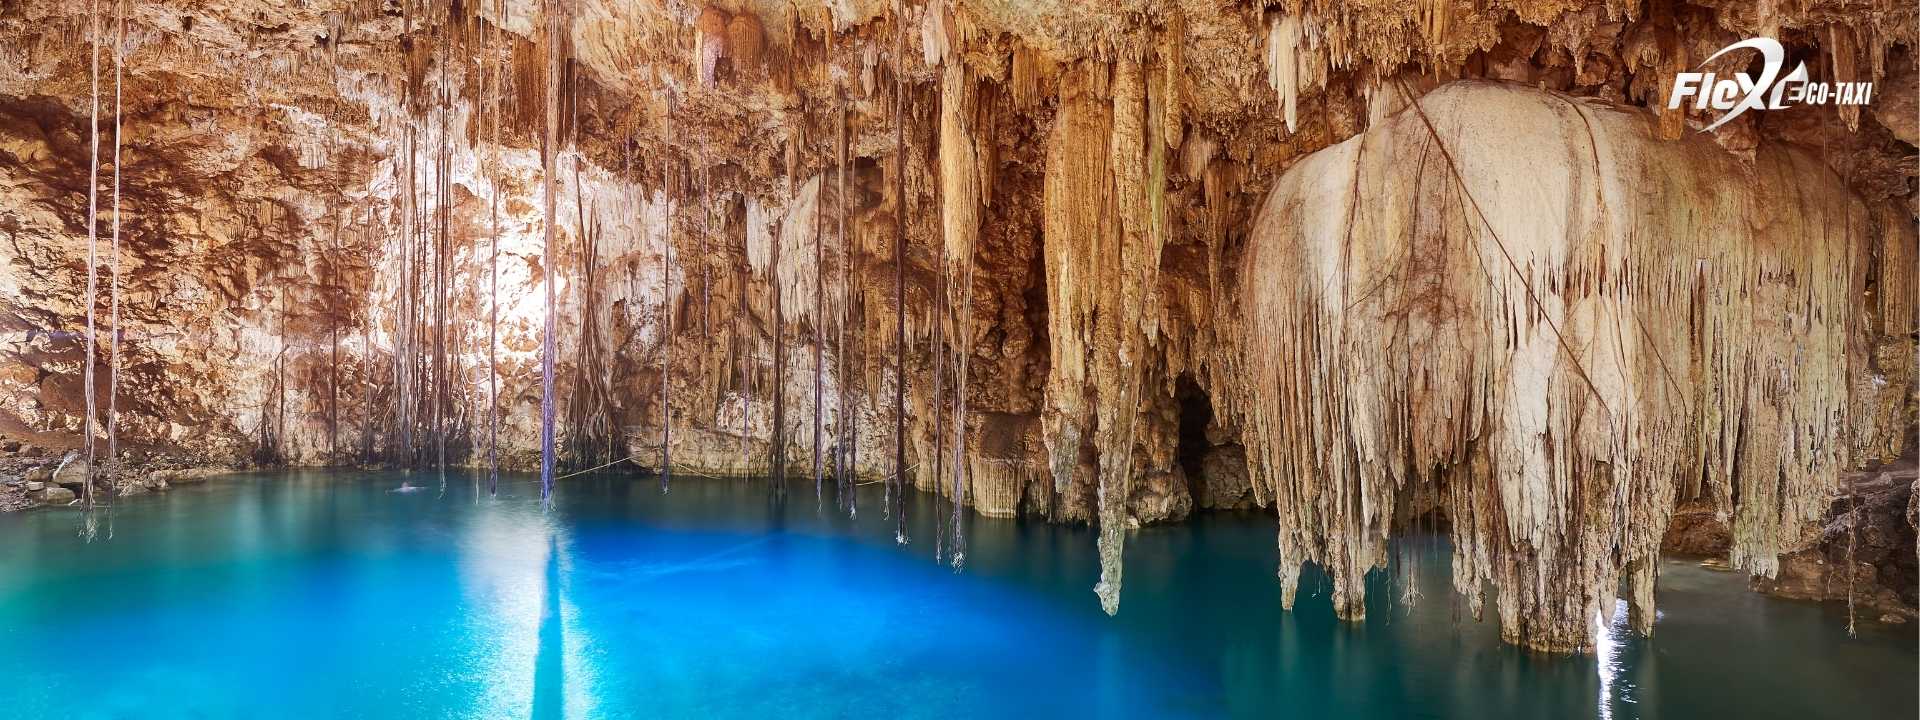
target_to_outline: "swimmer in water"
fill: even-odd
[[[390,492],[407,493],[418,491],[424,489],[422,486],[414,486],[404,480],[401,486],[390,491]]]

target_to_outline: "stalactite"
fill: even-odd
[[[1164,122],[1146,78],[1151,71],[1138,60],[1123,58],[1112,65],[1085,64],[1063,78],[1061,107],[1048,143],[1044,193],[1049,326],[1053,357],[1042,419],[1056,495],[1094,476],[1102,579],[1095,589],[1107,613],[1118,612],[1128,501],[1132,490],[1135,423],[1146,366],[1140,360],[1157,338],[1154,296],[1161,248],[1166,244]],[[1096,452],[1091,467],[1081,457],[1088,440]]]
[[[1855,243],[1870,227],[1865,209],[1819,161],[1796,150],[1762,145],[1748,166],[1705,139],[1656,143],[1654,118],[1508,86],[1461,82],[1436,90],[1357,137],[1305,158],[1278,179],[1242,258],[1236,380],[1219,398],[1246,431],[1249,472],[1279,508],[1278,540],[1283,597],[1291,603],[1302,562],[1316,562],[1334,577],[1334,608],[1351,618],[1364,612],[1364,573],[1387,562],[1386,539],[1404,514],[1442,507],[1452,527],[1454,586],[1477,616],[1491,584],[1504,638],[1530,647],[1567,652],[1591,647],[1593,621],[1626,581],[1637,627],[1648,630],[1661,537],[1682,478],[1703,477],[1701,493],[1732,521],[1731,564],[1759,575],[1774,573],[1777,555],[1827,508],[1833,478],[1849,460],[1841,419],[1847,417]],[[1538,147],[1570,147],[1576,151],[1542,159]]]
[[[1298,97],[1305,91],[1317,89],[1326,83],[1327,63],[1320,52],[1319,25],[1305,20],[1299,15],[1288,12],[1277,12],[1270,15],[1267,21],[1266,50],[1266,66],[1269,84],[1276,94],[1289,132],[1298,131]]]
[[[1056,72],[1048,61],[1044,52],[1022,44],[1017,46],[1012,54],[1009,83],[1015,106],[1023,110],[1036,107],[1043,101],[1043,78],[1051,76]]]
[[[1915,242],[1912,218],[1891,202],[1878,208],[1879,222],[1885,237],[1881,245],[1875,287],[1882,335],[1897,337],[1920,331],[1920,278],[1920,243]]]
[[[942,68],[939,159],[942,223],[941,303],[947,308],[936,327],[950,321],[954,327],[948,346],[936,351],[950,357],[953,366],[951,459],[944,468],[936,468],[935,486],[943,479],[941,471],[951,471],[950,557],[955,568],[965,565],[963,510],[966,500],[966,421],[967,359],[970,355],[973,259],[981,223],[983,190],[981,178],[986,174],[975,133],[975,114],[979,111],[977,94],[966,66],[956,58],[948,58]],[[945,436],[948,430],[936,421],[935,437]]]
[[[1108,209],[1110,198],[1107,139],[1111,133],[1111,110],[1096,93],[1104,68],[1082,68],[1064,76],[1059,108],[1047,145],[1043,191],[1048,320],[1051,360],[1042,419],[1055,495],[1065,496],[1074,479],[1082,475],[1081,451],[1092,413],[1088,354],[1093,332],[1096,245],[1100,237],[1118,234]]]
[[[1159,132],[1148,132],[1148,101],[1143,69],[1138,62],[1123,58],[1114,65],[1112,79],[1112,197],[1120,231],[1120,252],[1107,254],[1115,263],[1095,275],[1119,280],[1118,297],[1106,292],[1098,317],[1113,330],[1101,330],[1097,337],[1114,337],[1117,341],[1097,350],[1095,360],[1098,376],[1116,381],[1117,398],[1100,397],[1094,441],[1101,459],[1097,496],[1100,531],[1101,580],[1095,589],[1109,615],[1117,611],[1121,588],[1123,551],[1126,532],[1126,503],[1132,492],[1134,436],[1139,388],[1146,367],[1137,360],[1151,338],[1150,320],[1145,311],[1165,238],[1152,213],[1161,193],[1149,166],[1148,152],[1161,148]]]

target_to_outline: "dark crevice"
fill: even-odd
[[[1189,495],[1198,498],[1197,488],[1203,481],[1203,458],[1212,445],[1207,436],[1207,428],[1213,423],[1213,412],[1209,395],[1194,381],[1190,374],[1183,374],[1177,378],[1175,398],[1179,408],[1176,459],[1185,476]]]

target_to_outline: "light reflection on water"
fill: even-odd
[[[1098,565],[1088,528],[970,518],[968,570],[958,574],[931,559],[937,500],[915,495],[909,512],[913,545],[895,547],[884,513],[816,514],[812,497],[773,503],[763,483],[686,479],[663,497],[652,479],[590,478],[562,485],[551,510],[542,510],[534,481],[504,476],[499,499],[484,497],[470,474],[409,476],[427,492],[391,493],[401,474],[298,473],[239,477],[127,501],[115,511],[116,537],[86,545],[74,535],[75,512],[0,515],[0,678],[0,715],[11,717],[1220,717],[1915,717],[1916,669],[1912,630],[1863,624],[1863,638],[1849,641],[1837,609],[1753,596],[1739,578],[1678,562],[1664,563],[1656,637],[1635,636],[1617,605],[1595,657],[1538,657],[1501,644],[1492,623],[1475,623],[1449,590],[1446,545],[1432,537],[1403,545],[1406,571],[1371,583],[1367,622],[1347,625],[1333,620],[1324,575],[1308,571],[1296,611],[1280,613],[1270,518],[1224,514],[1133,533],[1121,615],[1106,618],[1091,592]],[[1410,577],[1424,590],[1416,605],[1397,604]]]

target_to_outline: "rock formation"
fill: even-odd
[[[1895,3],[1388,2],[713,2],[318,0],[303,3],[115,1],[9,4],[0,14],[0,436],[59,454],[112,419],[121,453],[88,466],[141,479],[140,458],[303,465],[486,465],[539,466],[543,379],[551,379],[560,471],[614,463],[694,475],[893,476],[997,516],[1027,514],[1099,527],[1102,605],[1118,609],[1127,531],[1203,508],[1261,508],[1276,515],[1282,583],[1312,561],[1333,574],[1341,613],[1360,615],[1363,576],[1386,563],[1389,537],[1415,527],[1444,527],[1454,542],[1456,586],[1477,607],[1487,586],[1506,637],[1538,649],[1585,649],[1593,615],[1625,581],[1643,629],[1650,624],[1657,555],[1676,507],[1724,526],[1733,565],[1770,577],[1831,513],[1845,470],[1898,456],[1914,431],[1916,10]],[[1705,134],[1719,111],[1666,104],[1675,74],[1749,36],[1777,37],[1817,80],[1876,82],[1873,104],[1756,111]],[[93,119],[95,63],[124,82],[124,109]],[[100,220],[88,227],[93,128],[101,130]],[[119,304],[86,289],[118,264]],[[1747,70],[1740,55],[1700,69]]]

